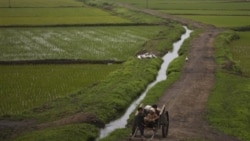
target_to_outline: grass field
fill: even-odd
[[[111,72],[119,68],[119,65],[100,65],[95,65],[30,65],[4,66],[0,66],[0,115],[13,114],[17,114],[29,109],[36,107],[40,105],[58,98],[67,96],[72,94],[93,84],[98,82],[103,79]]]

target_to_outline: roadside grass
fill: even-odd
[[[23,133],[12,141],[16,141],[59,141],[65,140],[70,141],[93,141],[98,134],[98,130],[95,126],[88,124],[70,124],[72,125],[67,125],[55,127],[52,127],[44,130],[44,129],[33,131],[27,133]]]
[[[248,72],[243,70],[250,67],[247,65],[239,65],[239,62],[247,62],[246,58],[249,56],[244,52],[248,52],[245,49],[242,53],[239,53],[240,48],[235,43],[243,44],[249,47],[249,43],[245,42],[246,39],[243,37],[248,37],[248,33],[239,33],[239,36],[237,33],[228,31],[220,34],[217,38],[215,42],[215,55],[218,67],[216,74],[216,82],[213,90],[210,96],[208,101],[208,105],[207,118],[211,125],[216,128],[230,135],[236,136],[238,138],[245,141],[250,140],[250,134],[249,136],[250,126],[250,121],[249,123],[250,115],[250,108],[249,104],[250,96],[250,91],[249,87],[250,83],[249,77],[246,77],[248,74]],[[236,60],[235,61],[235,56],[242,56]]]
[[[30,28],[5,28],[1,29],[0,34],[0,61],[25,60],[32,60],[55,59],[73,59],[96,60],[114,60],[119,61],[128,59],[128,57],[133,56],[139,51],[141,50],[141,46],[148,40],[155,37],[161,31],[167,30],[166,26],[101,26],[95,27],[64,27]]]
[[[232,57],[233,59],[241,69],[242,72],[244,76],[250,77],[250,69],[249,54],[248,54],[250,51],[250,45],[249,41],[250,37],[250,32],[237,32],[238,36],[239,34],[240,39],[238,40],[233,41],[230,45],[230,48],[232,53]]]
[[[100,141],[113,141],[124,140],[128,139],[128,137],[131,133],[131,129],[127,128],[120,128],[122,129],[118,129],[109,134],[108,136],[99,140]]]
[[[0,115],[3,116],[4,115],[19,114],[23,112],[28,109],[31,109],[53,100],[70,95],[84,88],[89,87],[94,84],[96,84],[107,76],[111,72],[119,68],[121,66],[116,64],[108,65],[93,64],[89,65],[85,64],[86,65],[0,65]]]

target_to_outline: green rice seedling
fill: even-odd
[[[1,0],[0,3],[0,7],[5,7],[3,8],[9,7],[7,8],[20,7],[80,7],[84,6],[84,3],[80,2],[81,1],[71,0],[52,0],[54,1],[46,0],[21,0],[23,1],[17,0]]]
[[[13,60],[29,60],[52,59],[73,59],[96,60],[125,60],[129,57],[135,55],[137,51],[141,50],[141,45],[146,41],[155,36],[162,30],[167,28],[163,26],[128,26],[130,27],[118,26],[108,27],[102,26],[104,27],[70,27],[64,28],[60,27],[56,28],[12,28],[2,29],[0,32],[0,60],[10,61]]]
[[[63,8],[49,8],[45,7],[47,8],[0,8],[0,26],[48,26],[55,25],[53,26],[60,25],[76,25],[97,24],[109,24],[128,23],[132,23],[128,20],[117,16],[115,16],[103,10],[91,7],[85,7]]]
[[[120,67],[114,64],[112,65],[40,65],[0,66],[0,115],[17,114],[22,112],[28,109],[31,109],[42,104],[71,94],[76,92],[77,90],[82,89],[100,81],[100,80],[104,79],[107,74]]]
[[[115,118],[114,115],[118,118],[128,106],[146,87],[148,83],[153,81],[162,61],[160,57],[155,58],[151,59],[140,60],[135,57],[130,57],[123,63],[121,68],[111,73],[102,81],[96,85],[88,89],[84,89],[68,97],[64,97],[38,107],[34,110],[23,113],[22,116],[34,118],[41,121],[55,120],[80,111],[86,113],[91,113],[95,114],[98,119],[103,122],[107,122]],[[168,33],[175,32],[181,35],[182,29],[177,26],[173,26],[167,27],[170,29]],[[177,40],[179,36],[174,36],[167,34],[169,42],[173,42]],[[165,48],[168,48],[167,44]]]

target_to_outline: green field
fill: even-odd
[[[15,60],[26,60],[49,59],[74,59],[97,60],[126,60],[128,57],[133,56],[140,50],[144,42],[155,36],[162,30],[164,30],[164,26],[130,26],[128,27],[124,26],[118,27],[120,26],[106,26],[100,26],[96,27],[69,27],[47,28],[4,28],[0,30],[0,60],[8,60],[6,61]]]
[[[249,121],[250,117],[249,104],[250,96],[250,92],[249,67],[250,67],[248,54],[250,46],[249,39],[249,32],[237,32],[227,31],[220,34],[217,38],[215,44],[215,52],[216,60],[218,64],[218,68],[216,74],[216,81],[215,86],[209,98],[207,119],[214,127],[226,133],[237,137],[245,141],[250,140],[249,132],[250,130],[250,123]]]
[[[69,25],[104,24],[130,23],[132,22],[130,20],[115,16],[108,12],[97,8],[87,6],[83,2],[75,0],[52,0],[54,1],[47,0],[41,1],[43,0],[25,0],[21,1],[17,0],[0,0],[0,26],[47,26],[56,26],[60,25],[61,26]]]
[[[5,28],[0,31],[1,42],[0,47],[1,52],[0,59],[2,61],[33,60],[54,59],[72,59],[95,60],[127,60],[130,56],[135,56],[138,51],[142,49],[142,45],[147,41],[156,36],[158,33],[167,28],[162,26],[150,26],[109,27],[85,27],[33,28]],[[110,72],[116,69],[119,65],[113,65],[109,66],[105,65],[18,65],[16,66],[0,66],[1,70],[0,80],[0,93],[1,99],[0,112],[1,115],[6,114],[17,114],[27,109],[32,108],[57,98],[66,96],[102,79]]]
[[[81,7],[86,5],[82,2],[75,0],[52,0],[54,1],[48,0],[21,0],[23,1],[17,0],[0,0],[0,7],[4,8],[15,7]]]
[[[156,0],[152,1],[148,0],[142,1],[136,1],[130,0],[126,1],[122,0],[113,0],[113,2],[124,2],[129,3],[136,6],[157,10],[170,14],[181,16],[181,17],[186,18],[193,19],[193,20],[205,23],[214,25],[220,27],[232,27],[249,26],[250,24],[250,2],[248,1],[242,1],[220,0],[210,0],[206,1],[202,0],[193,0],[189,1],[185,0],[180,0],[176,1],[170,0]]]
[[[117,16],[115,16],[107,12],[100,9],[87,7],[79,7],[59,8],[61,7],[55,8],[51,8],[45,7],[47,8],[0,8],[0,26],[49,26],[53,25],[54,26],[59,25],[63,26],[64,25],[70,25],[103,24],[112,24],[127,23],[131,23],[131,21]]]
[[[51,101],[58,98],[67,96],[72,94],[93,84],[98,82],[103,79],[111,72],[119,68],[119,65],[102,65],[91,65],[20,65],[0,66],[0,115],[13,114],[18,114],[26,110],[39,106],[43,104]]]

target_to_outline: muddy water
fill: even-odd
[[[125,128],[129,116],[135,109],[145,97],[150,88],[151,88],[156,84],[161,81],[167,79],[167,76],[166,71],[171,61],[178,57],[178,51],[183,43],[185,39],[189,38],[190,34],[193,31],[189,30],[185,25],[184,27],[186,31],[183,35],[182,35],[180,40],[174,43],[173,44],[173,51],[169,52],[164,56],[163,57],[163,62],[157,76],[156,80],[148,85],[146,89],[141,95],[139,98],[134,101],[126,111],[124,115],[120,118],[109,123],[105,125],[105,128],[101,129],[99,137],[97,140],[98,140],[105,137],[110,133],[115,130],[121,128]]]

